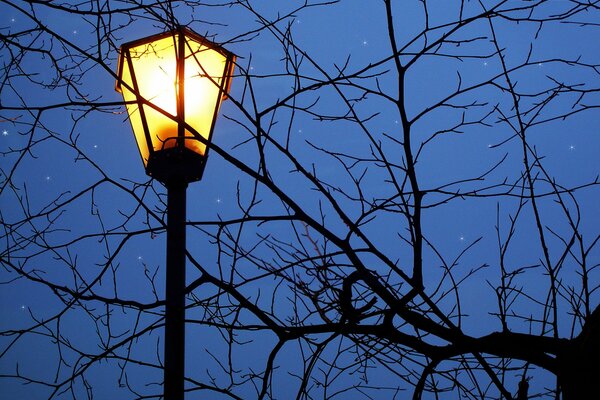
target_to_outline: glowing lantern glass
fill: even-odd
[[[116,90],[122,93],[138,146],[147,174],[165,183],[175,179],[191,182],[201,179],[208,153],[207,143],[211,141],[215,121],[222,100],[227,98],[235,61],[235,55],[190,30],[182,27],[175,30],[124,44],[120,50]]]

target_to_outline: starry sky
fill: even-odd
[[[140,202],[159,217],[164,210],[165,190],[160,184],[142,185],[148,182],[122,104],[120,94],[114,91],[117,51],[105,41],[99,50],[106,62],[102,66],[73,49],[83,49],[94,55],[97,39],[91,18],[35,5],[35,17],[64,39],[63,43],[46,35],[23,35],[21,42],[50,50],[67,72],[77,82],[72,86],[56,86],[57,72],[49,57],[33,52],[19,58],[17,69],[6,45],[0,49],[3,82],[0,88],[1,218],[4,224],[13,224],[22,238],[22,249],[2,232],[2,257],[30,254],[26,267],[61,286],[93,277],[115,251],[122,237],[75,239],[100,232],[137,232],[160,225],[139,208]],[[576,15],[569,23],[530,24],[499,20],[495,29],[508,66],[530,62],[510,75],[524,93],[540,92],[560,81],[568,86],[595,90],[577,104],[577,94],[560,94],[547,105],[536,120],[542,121],[576,110],[569,118],[531,125],[527,136],[551,177],[568,189],[592,183],[599,173],[599,69],[578,67],[557,60],[579,60],[586,65],[600,65],[598,26],[580,26],[572,22],[598,21],[598,10]],[[499,192],[485,187],[518,182],[523,172],[521,143],[493,107],[511,113],[511,97],[492,84],[460,96],[455,104],[480,104],[465,111],[447,106],[426,114],[413,125],[414,149],[424,143],[416,164],[421,188],[434,189],[459,181],[448,190]],[[492,286],[498,283],[497,218],[502,235],[506,235],[510,215],[514,215],[519,199],[508,197],[463,198],[433,207],[445,197],[436,193],[427,198],[423,224],[428,240],[450,260],[459,258],[458,279],[484,265],[482,272],[462,283],[461,300],[468,318],[465,330],[474,335],[500,329],[491,313],[498,304]],[[232,82],[231,97],[246,107],[264,109],[290,93],[295,79],[285,74],[284,47],[266,30],[249,34],[260,27],[257,17],[242,7],[198,7],[192,11],[182,6],[174,11],[179,21],[238,55],[237,75]],[[344,0],[331,6],[308,8],[286,17],[279,27],[288,27],[296,44],[331,77],[341,69],[354,72],[391,54],[382,1]],[[409,70],[406,79],[407,113],[413,118],[462,85],[475,85],[502,74],[501,63],[488,36],[489,29],[484,20],[460,31],[453,39],[487,38],[443,49],[462,58],[424,57]],[[310,113],[284,108],[264,118],[275,122],[269,132],[276,141],[288,143],[299,163],[318,172],[319,178],[342,188],[351,197],[358,193],[340,163],[318,148],[369,158],[370,142],[355,122],[320,120]],[[188,188],[188,220],[199,224],[188,227],[188,246],[209,272],[222,275],[227,264],[213,242],[214,227],[198,223],[240,217],[251,199],[254,181],[216,153],[212,153],[202,180]],[[134,233],[109,266],[119,283],[101,282],[100,292],[142,302],[150,302],[163,293],[164,233]],[[15,280],[7,267],[0,272],[0,331],[20,330],[55,314],[63,305],[48,289],[26,279]],[[347,229],[309,183],[293,172],[291,162],[272,148],[267,148],[271,176],[308,213],[316,218],[323,207],[327,227],[338,234]],[[56,348],[42,330],[39,335],[29,335],[0,358],[0,374],[14,373],[16,364],[28,374],[52,380],[56,371]],[[215,144],[254,169],[259,159],[240,110],[232,100],[222,104],[214,135]],[[392,160],[402,160],[402,151],[385,137],[401,131],[397,109],[375,95],[356,101],[355,112],[368,120],[364,125],[381,141]],[[400,264],[410,255],[410,248],[398,238],[406,227],[399,216],[381,215],[364,227],[372,242]],[[539,265],[541,255],[531,212],[521,218],[507,261],[514,268]],[[206,349],[221,350],[221,338],[205,327],[192,326],[187,330],[188,340],[188,369],[205,371]],[[420,1],[393,3],[397,42],[406,44],[423,28],[424,18]],[[78,346],[94,351],[98,339],[93,322],[81,312],[67,312],[61,322],[61,334]],[[575,191],[581,218],[580,231],[588,246],[597,235],[600,218],[597,186]],[[142,17],[129,23],[126,16],[116,15],[112,23],[120,27],[110,39],[114,46],[164,30],[164,25]],[[327,115],[344,115],[346,108],[333,90],[327,88],[298,95],[296,106]],[[0,32],[3,36],[33,28],[37,23],[18,8],[29,9],[23,1],[0,2]],[[87,376],[100,400],[116,394],[119,373],[111,363],[100,364]],[[4,378],[0,383],[0,398],[46,398],[49,388]],[[251,247],[267,235],[293,241],[294,233],[284,224],[250,227],[239,233],[245,246]],[[388,197],[392,191],[381,168],[365,168],[362,187],[374,201]],[[391,61],[371,70],[381,76],[364,79],[364,85],[395,95],[397,89]],[[540,201],[546,227],[564,235],[569,231],[560,207],[550,198]],[[431,1],[428,19],[432,27],[456,19],[460,2]],[[259,14],[270,20],[288,14],[303,2],[252,1]],[[520,276],[519,285],[534,297],[543,298],[548,286],[540,267]],[[261,201],[252,209],[255,214],[286,214],[281,201],[262,187],[257,190]],[[141,358],[154,359],[161,333],[157,329],[140,339],[133,351]],[[240,349],[239,359],[265,360],[262,345],[273,345],[269,337],[255,337],[252,345]],[[143,392],[145,383],[162,379],[159,371],[133,368],[129,379]],[[259,279],[247,287],[248,298],[273,291],[273,281]],[[116,334],[131,328],[135,314],[116,314],[112,322]],[[324,75],[307,59],[300,65],[305,84]],[[567,259],[563,279],[565,286],[578,284],[577,268]],[[360,216],[360,208],[340,192],[336,196],[351,218]],[[564,303],[560,323],[563,336],[569,336],[572,320]],[[53,106],[43,112],[33,131],[36,113],[13,109],[21,107]],[[547,15],[562,11],[566,5],[557,0],[541,10]],[[425,284],[435,286],[443,272],[438,268],[425,276]],[[560,256],[560,239],[549,234],[552,258]],[[242,74],[251,75],[256,104],[252,104]],[[26,214],[49,212],[31,224],[19,224]],[[281,391],[294,386],[294,379],[281,374]],[[274,256],[267,245],[255,250],[265,260]],[[522,97],[523,108],[533,106],[542,97]],[[539,331],[539,326],[522,322],[514,329]],[[34,241],[35,231],[51,224],[51,231]],[[520,312],[540,312],[524,300]],[[425,256],[433,266],[440,264],[430,249]],[[382,371],[378,383],[385,386],[392,377]],[[97,109],[84,106],[85,102],[111,103]],[[0,340],[3,350],[15,336],[4,335]],[[345,94],[360,98],[361,91],[348,87]],[[467,14],[476,12],[479,5],[468,1]],[[462,121],[486,122],[452,129]],[[419,41],[407,47],[406,54],[419,50]],[[62,207],[62,202],[83,191],[82,196]],[[596,265],[600,257],[597,248],[589,254]],[[33,75],[31,80],[17,76],[19,69]],[[539,387],[552,381],[547,377],[531,384]],[[301,367],[291,362],[285,367],[291,372]],[[540,181],[538,189],[545,193],[550,186]],[[80,278],[74,276],[68,265],[76,265]],[[199,276],[189,268],[188,282]],[[471,180],[490,170],[483,180]],[[575,203],[567,199],[568,208],[575,210]],[[44,246],[62,246],[53,252]],[[253,389],[239,393],[252,397]],[[17,151],[31,144],[30,152]],[[206,379],[202,371],[192,377]],[[591,108],[580,112],[583,103]]]

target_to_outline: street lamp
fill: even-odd
[[[174,30],[127,43],[121,46],[118,66],[116,90],[122,94],[146,173],[164,184],[167,189],[167,251],[164,374],[164,400],[184,400],[185,247],[186,191],[188,183],[202,179],[216,118],[222,100],[227,98],[235,61],[233,54],[187,28],[179,27]]]

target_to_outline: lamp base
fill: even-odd
[[[146,168],[146,174],[165,184],[175,181],[183,181],[187,183],[198,181],[202,178],[203,173],[206,162],[206,157],[184,147],[174,147],[153,152],[149,157]]]

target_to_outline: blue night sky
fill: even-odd
[[[141,313],[133,308],[112,306],[107,318],[99,301],[68,308],[47,286],[18,276],[7,261],[57,285],[75,289],[95,280],[94,294],[151,304],[164,296],[165,233],[162,224],[167,193],[162,185],[146,177],[120,94],[114,90],[118,45],[166,30],[165,24],[137,10],[132,18],[116,12],[109,22],[116,30],[98,47],[94,18],[17,0],[0,1],[0,64],[3,70],[0,91],[0,218],[2,222],[0,283],[0,399],[88,398],[82,380],[50,397],[51,387],[6,377],[19,372],[40,381],[61,381],[89,355],[153,324],[160,324],[162,307]],[[424,287],[448,315],[456,318],[456,298],[436,252],[455,265],[452,278],[460,282],[461,329],[474,337],[499,330],[495,287],[500,284],[498,237],[506,239],[519,205],[519,192],[524,173],[522,143],[502,114],[514,115],[513,99],[509,94],[487,20],[483,19],[459,30],[449,38],[465,43],[441,47],[440,54],[421,57],[407,70],[405,91],[407,118],[414,119],[411,134],[420,188],[426,191],[422,220],[424,236]],[[545,173],[563,188],[579,188],[564,203],[578,223],[590,270],[600,262],[598,247],[592,247],[600,226],[599,189],[593,184],[599,173],[600,14],[596,6],[565,21],[540,24],[494,19],[494,29],[508,69],[519,92],[542,93],[557,84],[590,91],[581,100],[578,93],[558,92],[537,114],[527,113],[527,139],[544,167],[533,171],[538,193],[552,192]],[[291,214],[282,199],[214,151],[210,156],[202,181],[190,185],[187,192],[187,251],[212,275],[237,284],[244,296],[285,321],[293,315],[293,292],[286,281],[265,273],[266,269],[295,259],[294,249],[303,248],[310,257],[336,248],[306,224],[281,221],[232,225],[218,232],[217,222],[250,216]],[[288,146],[296,161],[327,184],[344,213],[355,222],[370,204],[380,204],[397,193],[384,167],[372,157],[378,142],[390,162],[399,166],[406,162],[402,146],[390,139],[401,136],[401,116],[390,101],[342,83],[338,86],[364,123],[314,116],[344,116],[349,107],[331,85],[296,95],[294,111],[289,104],[265,115],[261,121],[271,140]],[[290,31],[296,46],[309,56],[300,63],[300,86],[371,67],[352,83],[396,97],[398,88],[382,0],[346,0],[293,13],[303,1],[250,1],[266,21],[284,17],[276,26]],[[293,92],[296,79],[286,71],[284,45],[247,8],[240,6],[174,7],[177,20],[238,55],[229,101],[223,102],[214,132],[214,144],[255,171],[260,161],[252,124],[240,108],[264,110]],[[95,363],[84,373],[96,399],[135,398],[159,394],[162,370],[142,363],[156,363],[163,346],[161,325],[117,351],[140,361],[125,368],[126,379],[138,396],[119,386],[125,380],[115,358]],[[504,261],[510,270],[526,268],[512,283],[528,295],[519,297],[512,306],[516,314],[541,318],[549,286],[532,207],[525,203]],[[219,365],[229,358],[224,332],[201,323],[208,316],[199,306],[188,308],[186,371],[190,379],[224,388],[231,383]],[[274,145],[263,146],[271,180],[308,215],[342,238],[349,230],[334,208]],[[379,210],[361,228],[372,244],[407,273],[413,261],[406,220],[401,213]],[[243,373],[262,371],[277,337],[269,332],[241,332],[231,358],[240,372],[236,395],[244,399],[257,398],[256,389]],[[411,42],[424,28],[425,18],[421,1],[393,2],[395,37],[403,49],[402,63],[410,62],[423,45],[423,37]],[[278,354],[272,398],[295,398],[305,345],[293,341]],[[538,200],[552,260],[560,260],[570,229],[562,207],[551,194]],[[374,365],[368,385],[381,388],[367,393],[377,399],[411,398],[410,387],[386,366]],[[428,1],[428,26],[442,26],[458,19],[461,1]],[[51,38],[48,32],[18,35],[18,43],[50,51],[62,68],[74,67],[59,77],[49,55],[28,51],[15,62],[17,46],[5,38],[38,27],[36,20],[64,39]],[[575,249],[560,265],[564,293],[582,290]],[[359,377],[348,373],[332,382],[328,395],[315,387],[315,398],[366,399],[359,391],[332,395]],[[560,298],[558,324],[560,337],[570,337],[580,331],[566,298]],[[569,1],[544,1],[534,16],[557,15],[573,6]],[[531,391],[541,393],[554,382],[549,374],[532,369]],[[510,326],[513,331],[540,334],[542,324],[515,317]],[[492,78],[494,82],[460,94],[446,106],[428,109],[461,87],[475,86]],[[188,304],[220,294],[215,288],[204,284],[188,298]],[[82,354],[63,346],[65,364],[58,363],[58,349],[50,332],[58,333]],[[364,254],[363,262],[380,273],[387,267],[374,254]],[[350,343],[334,340],[322,356],[331,359]],[[549,95],[521,97],[521,110],[529,110]],[[229,397],[200,391],[188,393],[186,399],[224,399]],[[364,159],[351,169],[355,178],[360,178],[360,192],[342,163],[353,164],[352,157]],[[483,12],[479,2],[465,1],[464,16]],[[108,0],[105,8],[116,10],[132,3]],[[201,275],[189,262],[187,270],[189,284]],[[248,256],[232,256],[236,237]],[[241,312],[240,323],[259,324],[254,316]],[[600,283],[597,270],[588,276],[592,289]],[[14,332],[47,321],[24,336]],[[306,268],[298,267],[296,278],[309,280]],[[507,374],[513,392],[519,373]],[[600,303],[597,290],[589,298],[593,308]],[[427,36],[431,42],[448,29],[442,28]],[[364,245],[356,235],[349,240],[356,249]],[[48,106],[41,114],[24,108]],[[401,283],[401,277],[392,276],[390,285]],[[102,57],[103,65],[83,53]],[[351,363],[351,351],[339,361]],[[501,2],[483,1],[488,9]],[[506,2],[507,8],[528,2]],[[396,168],[400,181],[407,176]],[[559,60],[580,61],[576,66]],[[321,149],[346,156],[334,157]],[[41,214],[29,222],[25,216]]]

